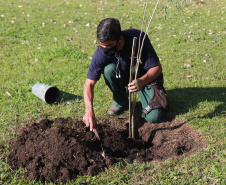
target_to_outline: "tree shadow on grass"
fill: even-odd
[[[199,103],[204,102],[221,102],[221,104],[215,107],[214,111],[210,112],[209,112],[205,115],[201,117],[204,118],[212,118],[216,116],[220,116],[224,114],[225,114],[226,100],[225,94],[226,88],[224,87],[197,87],[191,88],[193,87],[190,87],[186,88],[179,88],[166,91],[170,100],[170,104],[171,108],[169,112],[174,117],[177,115],[184,114],[188,112],[198,106]]]
[[[72,94],[64,91],[60,91],[60,93],[59,102],[58,100],[59,104],[62,103],[75,101],[78,102],[83,99],[83,96]]]

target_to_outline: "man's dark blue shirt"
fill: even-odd
[[[141,31],[136,29],[128,29],[123,31],[122,30],[122,35],[124,38],[124,45],[122,50],[117,53],[116,52],[116,56],[109,56],[104,54],[101,47],[99,45],[98,47],[94,54],[88,71],[87,78],[91,80],[98,81],[103,71],[105,66],[111,63],[115,63],[117,66],[118,62],[118,58],[119,59],[119,63],[118,68],[119,66],[120,73],[123,73],[129,76],[130,72],[131,56],[133,42],[133,38],[137,36],[137,44],[135,54],[135,58],[134,63],[136,63],[138,47],[142,48],[141,57],[141,63],[139,64],[139,68],[137,76],[138,78],[144,75],[149,69],[154,67],[159,63],[159,59],[147,35],[146,35],[143,46],[142,46],[143,36],[144,38],[144,34],[143,32],[139,43],[139,40]],[[157,78],[158,80],[162,80],[163,78],[163,74],[161,73]]]

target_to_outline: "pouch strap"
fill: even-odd
[[[149,105],[144,109],[143,109],[141,117],[144,118],[145,118],[146,114],[147,114],[153,109],[155,105],[158,105],[154,102],[150,105]]]

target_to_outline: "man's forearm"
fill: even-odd
[[[94,86],[96,82],[92,80],[87,79],[84,85],[83,94],[84,101],[85,105],[85,110],[88,111],[93,111],[93,106],[94,90]]]
[[[162,72],[162,68],[160,63],[158,63],[158,65],[153,68],[151,68],[148,70],[146,74],[139,78],[139,80],[142,84],[142,86],[143,86],[149,83],[157,78]]]

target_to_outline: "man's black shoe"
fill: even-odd
[[[113,106],[115,105],[112,105],[107,112],[107,114],[112,115],[118,115],[122,113],[124,109],[125,110],[128,106],[117,108]]]

